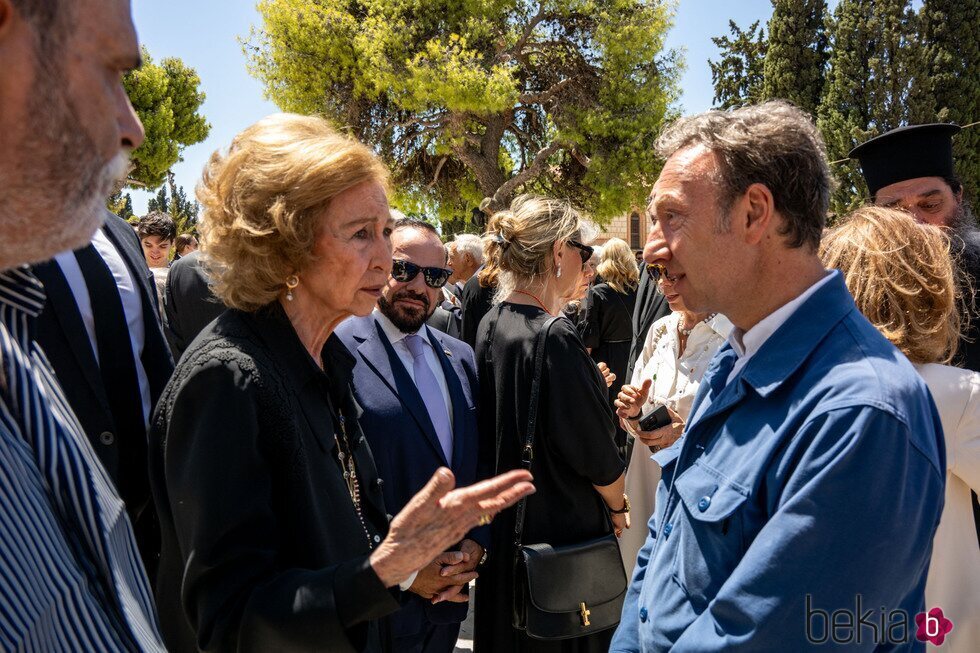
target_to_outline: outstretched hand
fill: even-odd
[[[617,409],[616,412],[617,416],[625,420],[635,420],[640,417],[643,405],[647,399],[652,382],[651,378],[643,381],[642,386],[638,388],[632,385],[623,385],[614,403]]]
[[[465,534],[480,523],[481,518],[492,518],[498,513],[534,491],[531,474],[525,470],[514,470],[464,488],[455,489],[455,478],[450,470],[444,467],[437,470],[430,480],[392,520],[388,535],[370,557],[370,562],[375,572],[386,587],[395,586],[416,571],[423,568],[446,549],[460,541]]]

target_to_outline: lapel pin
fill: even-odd
[[[450,350],[446,349],[444,349],[444,352],[447,357],[452,357],[452,353]]]

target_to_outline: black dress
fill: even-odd
[[[493,296],[496,290],[495,286],[485,287],[480,284],[479,275],[482,267],[467,281],[463,288],[462,297],[460,302],[462,315],[461,332],[460,339],[475,349],[478,328],[483,317],[491,309]]]
[[[396,591],[386,589],[368,562],[370,551],[388,532],[381,488],[371,452],[357,424],[359,411],[349,387],[354,359],[334,334],[323,349],[324,373],[313,363],[278,303],[253,314],[229,309],[207,327],[185,353],[159,403],[151,426],[150,481],[162,529],[162,554],[155,596],[167,649],[179,653],[206,651],[309,651],[354,652],[386,650],[387,628],[383,617],[399,608]],[[342,449],[352,450],[360,486],[363,523],[356,512],[338,460],[338,441]]]
[[[607,390],[611,410],[615,411],[613,404],[622,386],[630,381],[626,376],[633,334],[632,318],[637,294],[635,288],[623,293],[614,290],[608,283],[600,283],[590,289],[586,299],[585,323],[582,331],[584,345],[591,349],[591,358],[597,363],[603,361],[616,376],[616,380]],[[614,418],[617,445],[625,451],[627,433],[619,427],[618,419]]]
[[[546,345],[532,473],[537,491],[528,499],[524,543],[574,544],[611,533],[607,509],[592,485],[611,485],[623,472],[624,466],[614,442],[611,416],[604,384],[573,325],[563,318],[552,327]],[[521,437],[525,429],[532,374],[535,336],[550,316],[539,308],[505,302],[490,310],[479,327],[476,352],[481,392],[480,416],[481,454],[497,462],[497,473],[520,467]],[[477,580],[475,650],[480,653],[499,653],[517,651],[550,652],[606,652],[614,630],[559,642],[534,641],[512,627],[514,508],[502,512],[492,523],[489,559]],[[495,451],[499,435],[500,451]]]

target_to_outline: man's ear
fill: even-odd
[[[15,11],[10,0],[0,0],[0,39],[9,32],[11,25],[14,21],[15,15]]]
[[[775,219],[774,199],[771,192],[765,184],[755,183],[749,186],[740,201],[741,207],[736,217],[743,221],[744,239],[747,244],[758,244],[768,233]]]

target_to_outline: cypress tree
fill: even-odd
[[[980,120],[980,0],[925,0],[921,11],[923,34],[922,39],[927,52],[930,89],[935,101],[936,120],[966,125]],[[954,138],[954,154],[958,174],[970,199],[980,202],[980,124],[962,132]]]
[[[773,13],[768,24],[769,36],[763,71],[763,98],[768,99],[782,98],[792,102],[806,111],[815,115],[823,92],[825,66],[827,61],[826,0],[773,0]]]
[[[918,38],[918,21],[907,0],[840,0],[829,26],[832,47],[823,100],[818,110],[818,122],[826,142],[831,162],[845,159],[849,150],[871,137],[905,124],[927,122],[932,119],[932,102],[925,73],[925,49]],[[839,213],[854,208],[867,198],[867,190],[856,163],[844,160],[832,166],[840,185],[832,200],[832,209]]]
[[[762,97],[763,69],[767,45],[764,31],[757,20],[743,31],[734,21],[729,20],[730,36],[712,37],[712,41],[719,50],[720,56],[717,62],[709,60],[715,94],[713,101],[714,106],[724,109],[736,108],[761,101]]]

